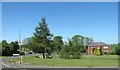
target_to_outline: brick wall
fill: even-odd
[[[102,46],[103,52],[103,53],[106,52],[110,52],[110,46]],[[86,49],[87,54],[93,54],[92,50],[94,49],[92,48],[94,47],[90,46]],[[100,46],[95,46],[98,48],[100,48]]]

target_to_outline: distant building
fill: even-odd
[[[88,45],[86,50],[87,54],[93,54],[93,48],[98,48],[99,50],[101,46],[102,48],[103,53],[106,52],[110,52],[110,45],[107,44],[103,42],[93,42]]]

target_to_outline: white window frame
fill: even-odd
[[[107,49],[108,47],[109,46],[105,46],[103,47]]]

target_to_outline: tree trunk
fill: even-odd
[[[45,53],[43,51],[43,58],[45,58]]]

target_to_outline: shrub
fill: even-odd
[[[60,52],[60,58],[71,59],[80,59],[81,57],[81,53],[79,48],[76,47],[78,46],[71,46],[71,47],[67,45],[65,46],[64,46]]]
[[[92,51],[94,53],[95,48],[93,48]]]
[[[96,48],[94,50],[94,55],[100,56],[98,55],[100,55],[100,51]]]
[[[120,48],[116,50],[116,55],[120,55]]]
[[[63,46],[61,51],[60,52],[60,58],[70,59],[69,58],[70,56],[69,51],[70,51],[68,46]]]
[[[21,52],[18,54],[22,55],[25,55],[25,52]]]
[[[105,55],[109,55],[109,53],[108,52],[104,52]]]
[[[82,55],[81,55],[79,51],[77,52],[73,55],[73,59],[80,59]]]
[[[103,55],[103,51],[101,50],[103,50],[101,46],[100,47],[99,52],[100,50],[100,55]]]
[[[110,54],[108,55],[115,55],[117,54],[113,51],[108,53]]]

